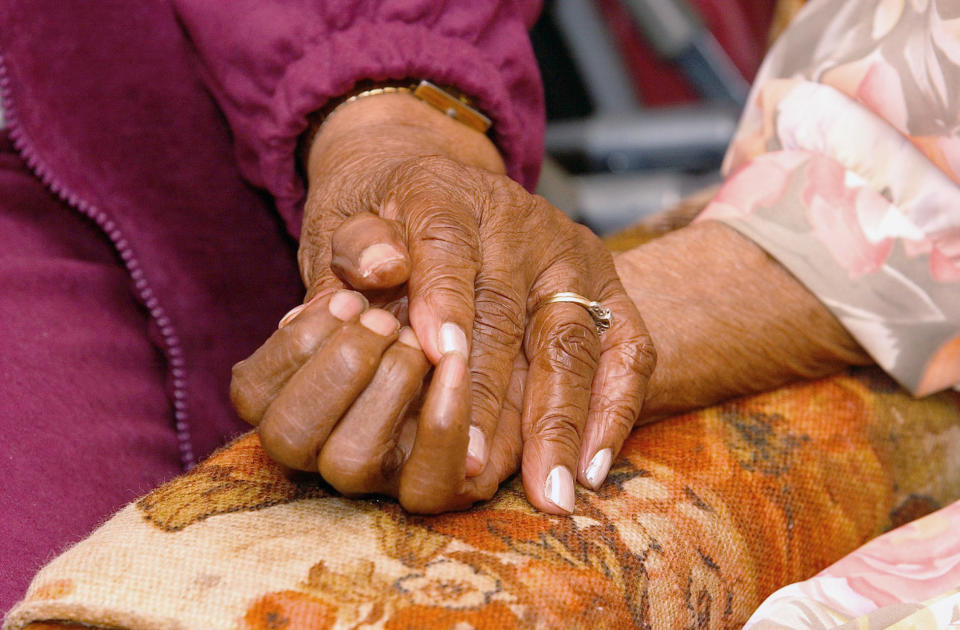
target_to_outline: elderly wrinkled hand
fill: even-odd
[[[521,381],[514,379],[513,404],[506,407],[496,450],[481,475],[467,478],[465,468],[470,405],[470,383],[465,357],[458,353],[446,354],[434,371],[429,389],[424,396],[422,385],[431,367],[410,328],[402,326],[390,312],[370,306],[360,293],[343,290],[314,299],[285,320],[282,326],[250,357],[234,366],[232,400],[240,415],[258,427],[262,443],[272,458],[294,469],[320,473],[333,486],[348,496],[376,493],[396,496],[404,507],[413,512],[433,512],[464,508],[493,494],[501,481],[514,471],[519,453],[519,411],[516,401]]]
[[[508,453],[515,448],[497,446],[508,411],[507,392],[518,378],[515,365],[529,366],[522,380],[523,397],[519,402],[523,481],[528,498],[540,510],[566,514],[574,509],[574,477],[594,489],[602,483],[611,462],[638,417],[646,383],[655,364],[652,345],[637,311],[622,287],[609,255],[596,236],[502,174],[503,165],[487,138],[402,95],[358,100],[327,121],[313,145],[308,166],[310,188],[299,258],[309,300],[348,286],[365,291],[372,301],[404,315],[396,300],[407,301],[410,324],[429,362],[439,366],[450,353],[469,357],[469,422],[461,427],[466,478],[486,476],[492,452]],[[317,361],[317,372],[308,377],[284,368],[258,378],[285,383],[273,403],[288,420],[280,433],[259,425],[269,451],[289,466],[309,469],[307,460],[286,459],[270,440],[321,450],[327,434],[295,419],[305,410],[288,401],[307,397],[328,416],[339,413],[315,385],[333,378],[319,374],[340,369],[335,361]],[[558,292],[573,292],[601,302],[613,312],[613,327],[599,335],[591,315],[578,304],[544,302]],[[284,396],[287,388],[302,389],[303,394]],[[439,380],[435,377],[425,398],[429,400]],[[497,470],[497,482],[513,471]],[[426,420],[421,416],[418,435],[423,433]],[[450,455],[436,451],[438,462]],[[320,346],[316,356],[329,354]]]

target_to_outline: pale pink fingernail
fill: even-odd
[[[486,446],[485,436],[480,428],[472,425],[469,430],[468,457],[472,458],[482,464],[484,461]]]
[[[458,352],[466,358],[468,355],[468,348],[466,336],[462,329],[454,323],[446,322],[440,328],[438,342],[438,348],[442,356],[451,352]]]
[[[409,327],[405,327],[401,329],[398,339],[400,342],[415,349],[420,350],[421,346],[413,330]]]
[[[351,319],[365,310],[368,304],[366,300],[361,294],[351,291],[339,291],[331,297],[328,306],[329,312],[342,321],[346,321]]]
[[[585,471],[584,475],[588,483],[592,489],[597,490],[604,482],[611,466],[612,460],[612,451],[608,447],[599,451],[594,455]]]
[[[289,311],[282,317],[278,324],[278,328],[283,328],[288,324],[301,312],[306,308],[306,304],[300,304]]]
[[[444,355],[437,368],[437,373],[436,377],[443,386],[450,389],[458,387],[462,384],[467,372],[467,368],[465,355],[455,352]]]
[[[573,480],[571,473],[567,468],[561,465],[557,465],[550,472],[544,484],[544,494],[547,499],[562,510],[568,513],[573,513],[575,505],[575,500]]]
[[[389,263],[403,259],[403,255],[395,248],[389,244],[378,243],[368,247],[361,252],[359,263],[359,269],[363,277],[367,277],[375,272],[381,267]]]
[[[399,322],[393,315],[386,311],[381,309],[370,309],[364,313],[360,318],[360,324],[375,333],[384,336],[388,336],[397,332],[400,326]]]

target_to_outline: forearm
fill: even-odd
[[[618,256],[615,265],[626,289],[642,313],[657,350],[658,361],[647,391],[641,418],[646,420],[701,407],[732,397],[771,389],[793,381],[829,375],[851,364],[869,364],[871,360],[834,317],[811,293],[780,265],[749,240],[722,224],[708,221],[689,226]]]
[[[727,181],[701,217],[725,222],[765,250],[801,280],[887,373],[918,397],[960,384],[960,302],[957,290],[960,279],[960,144],[957,133],[955,100],[944,96],[960,94],[960,61],[942,51],[960,46],[960,33],[945,26],[957,2],[950,0],[899,4],[897,11],[885,12],[875,0],[849,0],[840,13],[831,2],[809,3],[772,48],[759,74],[724,164]],[[922,65],[915,62],[916,50],[926,51]]]

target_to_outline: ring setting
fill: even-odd
[[[610,328],[614,320],[614,317],[611,310],[596,300],[591,300],[579,294],[572,292],[559,292],[545,298],[538,306],[537,309],[541,308],[547,304],[565,302],[577,304],[584,308],[592,318],[598,334],[601,334]]]

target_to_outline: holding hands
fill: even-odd
[[[241,416],[258,427],[265,448],[276,460],[292,468],[318,472],[344,494],[383,493],[393,495],[411,512],[434,512],[463,508],[493,495],[500,483],[521,467],[527,497],[538,510],[560,514],[574,511],[574,480],[597,489],[637,418],[655,361],[652,344],[637,310],[618,279],[612,259],[595,235],[505,176],[502,162],[490,140],[406,94],[391,94],[353,101],[328,117],[313,144],[308,163],[310,186],[299,257],[308,297],[261,348],[235,367],[231,395]],[[612,326],[601,334],[583,305],[548,300],[561,291],[594,298],[613,312]],[[431,364],[437,368],[424,386]]]
[[[456,351],[445,355],[437,367],[425,396],[421,398],[421,388],[430,366],[413,333],[386,310],[368,307],[366,299],[357,292],[343,290],[314,299],[252,355],[234,369],[234,402],[243,417],[259,427],[261,442],[274,459],[291,468],[320,473],[332,485],[347,495],[378,493],[396,496],[409,511],[432,512],[462,508],[493,495],[500,481],[514,471],[516,453],[500,449],[480,476],[466,478],[467,429],[470,416],[470,381],[465,357]],[[519,413],[513,411],[501,427],[515,435],[500,441],[514,449],[519,445]]]

